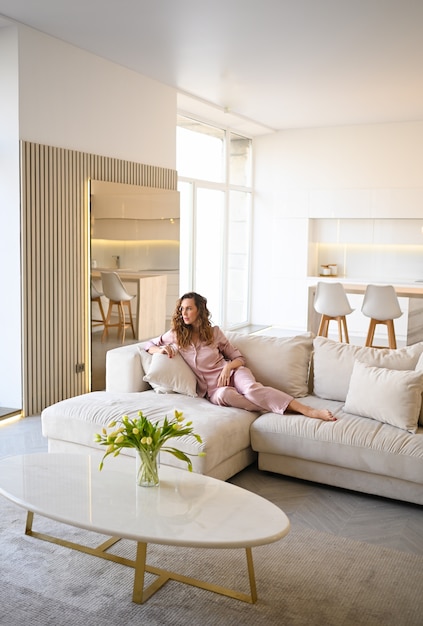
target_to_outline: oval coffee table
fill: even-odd
[[[43,453],[9,457],[0,461],[0,494],[27,510],[26,534],[90,554],[133,567],[135,571],[132,600],[141,604],[171,579],[252,603],[256,602],[257,596],[251,547],[272,543],[282,538],[289,532],[290,524],[288,518],[278,507],[261,497],[227,482],[163,465],[159,468],[160,486],[150,488],[137,486],[135,480],[135,460],[133,473],[108,460],[101,473],[89,455]],[[250,589],[248,594],[148,565],[146,561],[148,543],[186,547],[215,548],[244,548],[246,552]],[[92,548],[32,530],[34,514],[109,536],[99,547]],[[137,541],[136,558],[132,561],[106,551],[122,538]],[[144,589],[145,571],[156,575],[154,582]]]

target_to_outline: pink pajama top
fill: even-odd
[[[170,330],[158,337],[148,342],[145,347],[146,350],[153,346],[163,346],[171,344],[177,348],[180,354],[193,371],[197,379],[197,393],[199,397],[205,397],[209,398],[218,387],[218,382],[219,376],[227,361],[231,361],[235,359],[240,359],[243,365],[245,365],[245,359],[237,348],[232,345],[218,326],[213,326],[213,340],[211,344],[201,343],[197,345],[192,344],[186,348],[182,349],[177,346],[176,335],[174,331]]]

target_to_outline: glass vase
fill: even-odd
[[[138,486],[149,487],[159,486],[158,460],[159,454],[159,450],[148,450],[140,449],[136,451],[136,481]]]

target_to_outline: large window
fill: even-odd
[[[206,296],[213,316],[213,322],[227,329],[241,326],[249,322],[249,280],[252,202],[251,173],[251,139],[233,133],[186,117],[179,116],[177,130],[177,165],[181,203],[181,257],[181,289],[185,291],[192,289]]]
[[[179,116],[177,134],[177,168],[179,176],[199,180],[205,180],[222,184],[225,180],[225,131],[190,119]]]

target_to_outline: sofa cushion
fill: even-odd
[[[313,390],[315,395],[322,398],[345,402],[355,361],[358,360],[369,365],[395,370],[414,370],[423,351],[423,342],[395,350],[366,347],[337,342],[320,336],[314,339],[313,368]]]
[[[170,359],[166,354],[156,353],[152,355],[144,350],[140,351],[143,368],[145,373],[143,380],[149,383],[157,393],[177,393],[193,397],[197,397],[196,387],[197,381],[195,374],[179,353]]]
[[[423,372],[409,371],[401,371],[371,366],[356,360],[354,365],[344,409],[346,412],[374,419],[381,422],[390,424],[413,433],[417,431],[422,399],[423,383]]]
[[[167,415],[172,416],[175,409],[183,412],[185,418],[193,424],[194,432],[201,436],[202,444],[191,437],[181,437],[174,446],[192,456],[193,470],[198,473],[211,474],[215,469],[224,464],[232,457],[250,448],[250,426],[259,414],[241,409],[214,405],[203,398],[192,398],[184,395],[166,394],[158,396],[152,389],[139,393],[125,393],[93,392],[59,402],[43,410],[41,419],[43,435],[51,440],[77,443],[81,446],[86,446],[87,453],[93,448],[104,454],[105,448],[95,442],[95,434],[113,420],[119,420],[124,414],[134,419],[140,409],[151,421],[162,420]],[[162,451],[160,457],[162,463],[186,469],[186,464],[172,455]],[[121,454],[125,456],[135,456],[133,448],[125,448]],[[205,456],[195,456],[200,452],[206,452]]]
[[[281,390],[294,397],[304,397],[309,393],[308,380],[310,361],[313,345],[313,335],[309,333],[292,337],[279,337],[246,335],[234,332],[225,332],[226,335],[233,345],[239,349],[245,358],[247,367],[251,370],[258,382]]]
[[[341,403],[310,396],[304,399],[304,403],[319,409],[329,408],[337,418],[337,422],[327,422],[307,418],[301,415],[286,413],[283,418],[273,413],[262,414],[251,426],[251,438],[253,450],[274,456],[275,460],[280,455],[290,458],[295,467],[295,459],[319,463],[336,474],[339,467],[363,472],[361,481],[366,481],[366,475],[375,474],[386,477],[387,486],[390,478],[421,484],[423,473],[423,429],[419,429],[417,434],[411,434],[405,430],[381,422],[345,412]],[[366,486],[364,482],[362,491],[366,491]]]
[[[417,371],[423,371],[423,352],[420,356],[415,369]],[[422,402],[419,419],[419,423],[422,427],[423,425],[423,392],[422,394]]]

